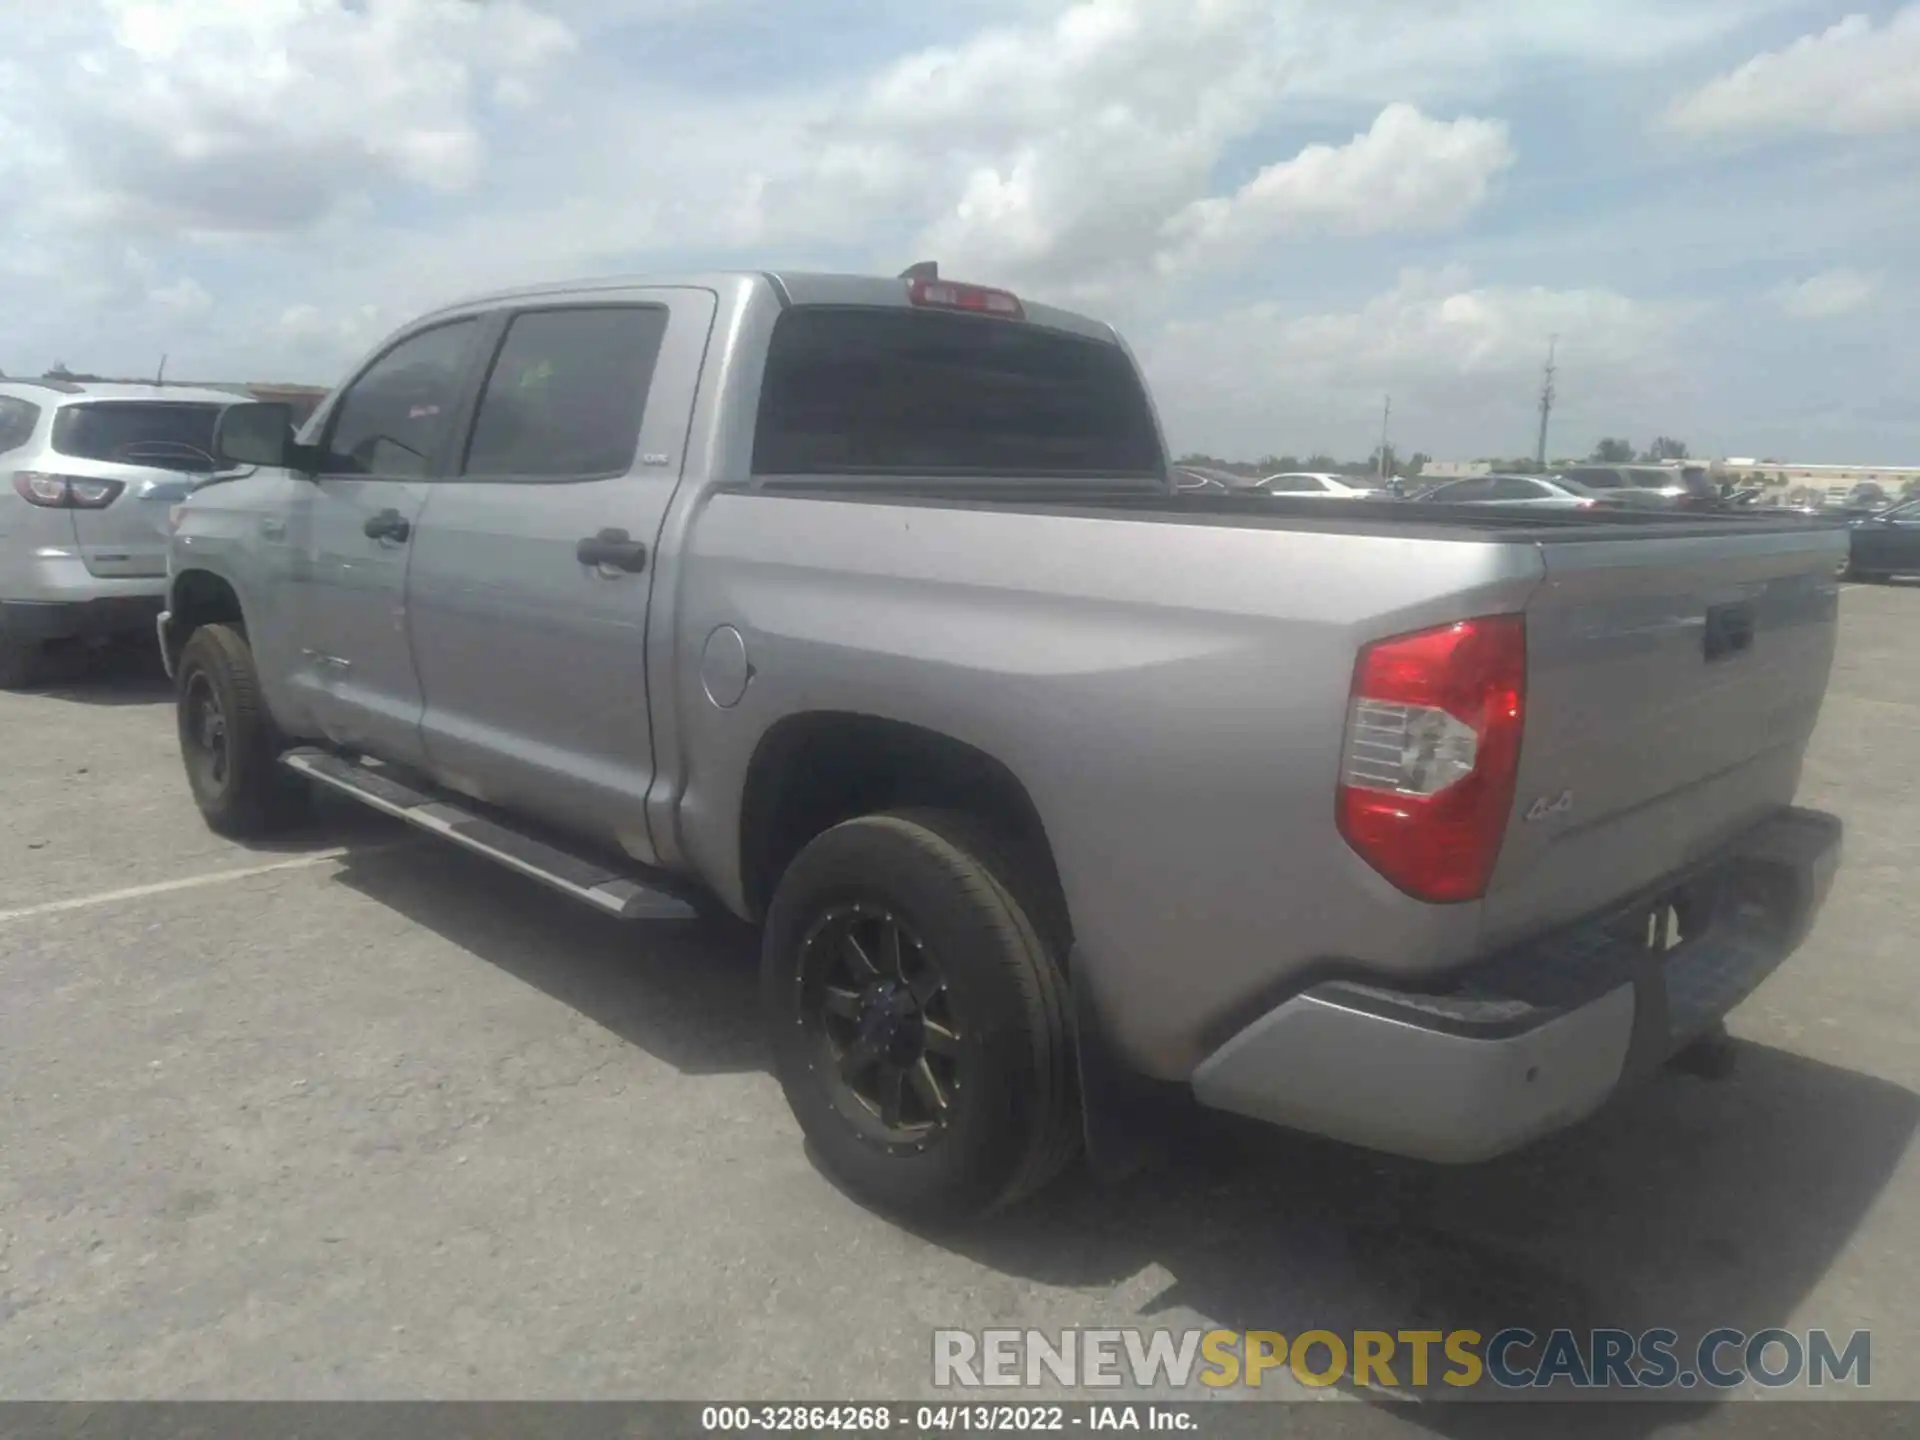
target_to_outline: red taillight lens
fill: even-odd
[[[990,315],[1017,320],[1024,318],[1024,310],[1018,299],[1010,293],[979,286],[934,279],[915,278],[908,282],[909,301],[916,306],[954,310]]]
[[[14,474],[13,488],[28,503],[44,508],[99,509],[112,504],[124,490],[123,482],[32,471],[19,471]]]
[[[1338,802],[1338,828],[1356,852],[1398,888],[1421,900],[1442,904],[1477,899],[1486,891],[1511,814],[1523,727],[1526,674],[1526,632],[1522,616],[1504,615],[1469,620],[1376,643],[1362,651],[1354,672]]]

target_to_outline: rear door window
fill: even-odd
[[[1327,490],[1325,483],[1318,478],[1310,475],[1281,475],[1262,482],[1259,488],[1269,494],[1298,493],[1326,494]]]
[[[52,449],[65,456],[102,462],[133,464],[183,472],[210,472],[218,468],[213,433],[225,406],[215,404],[150,401],[102,401],[67,403],[55,413],[52,434]]]
[[[777,319],[766,358],[752,469],[762,475],[879,474],[986,477],[1162,476],[1164,461],[1146,394],[1121,347],[1028,323],[918,310],[820,306],[788,309]]]
[[[573,479],[623,475],[633,464],[652,377],[668,322],[664,306],[572,307],[515,315],[493,363],[477,413],[463,469],[465,476]]]

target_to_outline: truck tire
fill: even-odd
[[[258,838],[287,829],[308,814],[309,793],[302,783],[277,764],[282,742],[262,699],[253,655],[242,631],[224,624],[209,624],[195,631],[184,646],[177,667],[177,724],[183,759],[192,795],[210,829],[235,839]]]
[[[1072,1157],[1080,1134],[1065,979],[1025,908],[995,873],[998,853],[989,833],[965,815],[920,809],[866,816],[837,825],[807,844],[783,875],[768,912],[762,951],[763,996],[776,1077],[815,1156],[829,1176],[860,1202],[913,1223],[939,1225],[965,1221],[1024,1199],[1053,1179]]]

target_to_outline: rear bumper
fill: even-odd
[[[160,594],[145,595],[115,595],[69,600],[0,600],[0,635],[9,639],[32,642],[95,637],[149,631],[163,603]]]
[[[1459,977],[1443,994],[1414,994],[1343,981],[1320,985],[1288,1000],[1243,1029],[1200,1064],[1191,1084],[1203,1104],[1381,1151],[1454,1164],[1490,1158],[1588,1116],[1622,1088],[1647,1077],[1741,1002],[1801,943],[1827,896],[1839,863],[1843,828],[1837,818],[1789,809],[1753,830],[1715,864],[1628,908],[1494,958]],[[1646,927],[1655,902],[1674,905],[1686,942],[1668,953],[1649,948]]]

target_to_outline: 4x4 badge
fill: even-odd
[[[1543,796],[1537,799],[1526,812],[1525,819],[1529,822],[1536,822],[1552,816],[1570,812],[1574,803],[1574,796],[1572,790],[1565,790],[1556,797]]]

